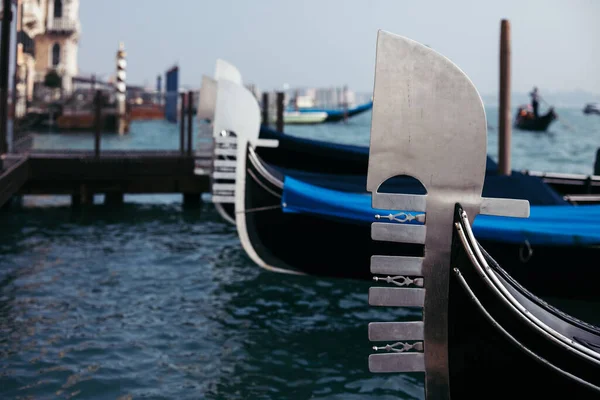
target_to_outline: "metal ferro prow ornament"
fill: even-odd
[[[214,122],[216,110],[218,85],[218,81],[227,81],[242,86],[242,77],[240,72],[233,64],[221,59],[216,59],[214,78],[203,75],[197,114],[199,130],[198,141],[201,150],[212,153],[212,165],[208,171],[201,171],[209,174],[211,182],[212,201],[220,215],[227,221],[235,225],[235,223],[223,208],[222,204],[235,202],[234,192],[236,175],[235,170],[236,164],[236,138],[232,136],[232,132],[226,131],[214,131]],[[244,95],[238,93],[239,97]]]
[[[243,209],[243,193],[236,194],[236,185],[244,186],[246,165],[246,156],[249,146],[253,148],[262,146],[269,147],[278,147],[278,140],[259,139],[260,127],[260,109],[255,97],[249,90],[240,84],[226,79],[221,79],[217,81],[217,91],[215,103],[215,111],[212,129],[215,142],[214,157],[215,167],[221,166],[234,168],[235,173],[235,183],[219,184],[213,178],[213,202],[217,203],[214,197],[221,197],[218,202],[235,204],[236,212]]]
[[[475,87],[466,75],[448,59],[428,47],[409,39],[379,30],[377,41],[373,110],[367,183],[367,190],[372,193],[372,208],[422,215],[416,221],[423,224],[408,223],[412,218],[390,218],[388,222],[373,222],[371,230],[372,240],[420,244],[424,245],[424,257],[373,255],[371,262],[371,273],[382,276],[375,280],[392,285],[369,288],[369,305],[376,306],[419,307],[423,312],[423,321],[407,322],[374,322],[369,324],[369,340],[388,343],[373,349],[387,352],[369,355],[369,367],[372,372],[425,372],[425,398],[438,400],[450,398],[448,352],[448,305],[451,247],[455,203],[460,203],[472,222],[477,214],[522,217],[529,217],[529,202],[525,200],[482,198],[487,154],[487,126],[483,103]],[[403,175],[415,178],[425,187],[426,195],[417,195],[379,192],[380,186],[390,178]]]

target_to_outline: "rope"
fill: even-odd
[[[269,206],[259,207],[248,209],[241,211],[236,211],[236,214],[245,213],[243,214],[254,212],[264,211],[276,209],[285,207],[283,206],[285,205],[276,205],[272,206]]]

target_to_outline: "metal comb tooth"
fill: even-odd
[[[218,159],[214,160],[214,166],[217,167],[221,167],[236,168],[237,164],[237,161],[235,160],[227,160]]]
[[[390,275],[421,276],[422,276],[422,271],[423,257],[393,256],[375,255],[371,257],[371,273],[375,274]]]
[[[426,196],[424,195],[396,194],[398,193],[377,193],[377,196],[373,196],[372,204],[373,208],[389,210],[410,210],[416,212],[426,212]]]
[[[236,173],[234,172],[230,172],[215,171],[212,175],[214,179],[224,179],[235,180],[236,178]]]
[[[376,222],[371,224],[371,236],[372,240],[397,242],[413,244],[425,244],[426,229],[425,225],[403,225],[391,223],[382,223]]]
[[[386,341],[409,340],[414,340],[416,341],[424,339],[424,325],[422,321],[413,321],[409,322],[374,322],[369,324],[368,329],[369,341]]]
[[[425,289],[417,288],[404,288],[382,287],[371,287],[369,290],[368,300],[370,306],[384,306],[407,307],[424,307]]]
[[[215,156],[216,155],[231,156],[237,156],[237,151],[236,149],[224,148],[216,148],[214,151]]]
[[[425,370],[424,353],[416,352],[411,352],[407,353],[397,353],[375,354],[371,354],[368,360],[370,372],[377,373],[383,373],[424,372]]]

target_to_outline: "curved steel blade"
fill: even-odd
[[[215,74],[214,76],[215,80],[219,80],[223,79],[232,81],[242,86],[242,77],[240,71],[232,64],[222,59],[217,59],[215,69]]]

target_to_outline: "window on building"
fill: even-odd
[[[61,18],[63,13],[63,4],[62,0],[54,0],[54,18]]]
[[[52,48],[52,66],[58,66],[60,62],[60,55],[61,49],[60,44],[56,43],[55,43]]]

